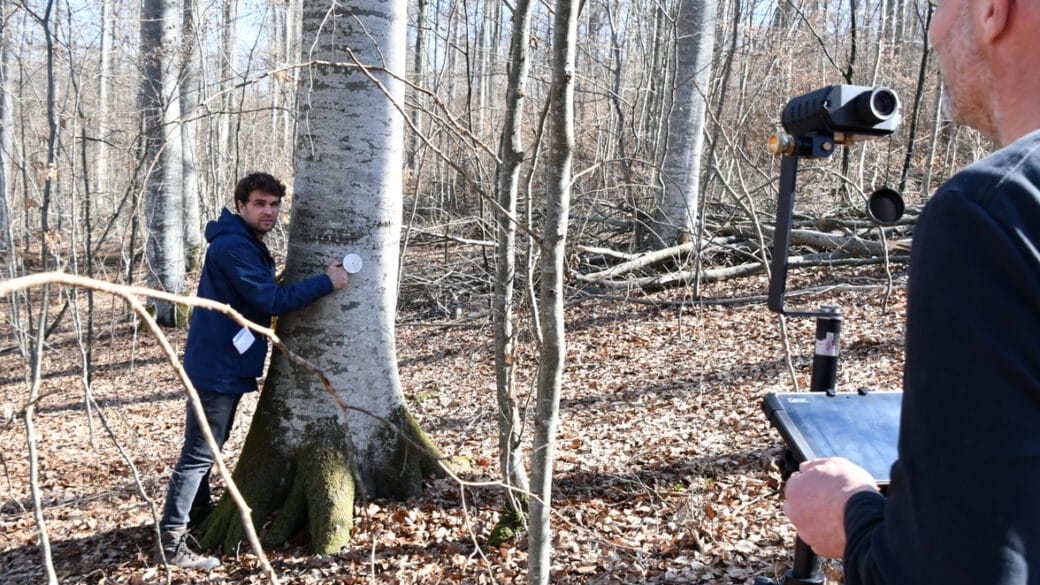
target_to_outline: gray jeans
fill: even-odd
[[[180,455],[170,479],[160,527],[164,530],[182,528],[188,525],[192,511],[208,508],[210,504],[209,473],[214,459],[205,441],[200,426],[188,401],[186,409],[186,420],[183,445]],[[218,446],[222,448],[230,434],[241,394],[233,394],[199,391],[199,396],[212,434]]]

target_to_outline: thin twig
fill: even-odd
[[[35,431],[32,418],[39,392],[42,378],[41,373],[49,298],[50,286],[44,286],[32,362],[32,377],[28,401],[23,412],[29,459],[30,485],[34,514],[40,537],[40,546],[47,578],[49,585],[57,585],[58,581],[54,567],[50,544],[45,522],[39,488],[39,470]]]
[[[792,358],[792,354],[787,331],[786,318],[784,314],[777,314],[778,322],[780,327],[781,339],[784,351],[785,361],[791,380],[794,391],[799,391],[799,386],[793,364]]]

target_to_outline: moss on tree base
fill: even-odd
[[[519,533],[527,529],[527,511],[528,501],[525,496],[519,502],[523,509],[519,510],[515,509],[512,504],[508,503],[505,505],[498,522],[491,531],[488,538],[488,543],[489,547],[496,548],[512,540],[517,537]]]
[[[261,542],[268,547],[282,545],[306,527],[313,552],[327,554],[337,551],[349,542],[353,523],[355,483],[350,471],[345,433],[337,420],[330,418],[308,425],[305,436],[309,439],[297,447],[290,460],[286,458],[271,444],[274,439],[267,424],[253,424],[233,479],[251,510],[251,520],[258,531],[270,521],[268,528],[261,536]],[[203,528],[202,546],[207,549],[219,548],[227,555],[241,548],[245,534],[239,511],[229,495],[225,493]],[[269,404],[262,400],[255,417],[263,418],[271,412]]]
[[[441,455],[406,409],[402,406],[388,418],[397,429],[385,428],[364,453],[374,456],[366,461],[362,456],[352,465],[349,441],[339,419],[331,416],[309,423],[301,434],[306,439],[288,449],[279,422],[291,410],[266,387],[257,406],[233,479],[251,510],[251,520],[257,529],[265,527],[260,539],[265,546],[278,546],[306,529],[314,552],[324,554],[336,552],[350,541],[355,497],[361,485],[350,471],[356,469],[370,495],[402,499],[419,495],[425,477],[445,474],[439,464]],[[201,543],[205,549],[219,548],[228,554],[241,549],[245,531],[234,503],[226,493],[204,527]]]

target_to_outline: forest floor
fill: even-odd
[[[552,583],[752,583],[756,575],[777,576],[788,565],[794,532],[780,511],[782,441],[759,408],[765,394],[792,389],[777,318],[758,303],[739,300],[766,293],[763,276],[703,286],[701,296],[719,303],[693,305],[685,288],[658,293],[599,296],[573,289],[567,305],[567,362],[561,402],[553,504]],[[85,408],[80,349],[68,314],[49,339],[43,361],[44,377],[35,416],[42,511],[60,583],[267,583],[247,545],[210,574],[165,569],[152,560],[153,515],[117,445],[133,463],[150,502],[159,507],[180,445],[184,396],[154,337],[136,332],[119,303],[107,299],[97,303],[93,416]],[[335,556],[309,555],[303,542],[267,552],[282,583],[525,583],[526,539],[491,549],[485,544],[502,506],[498,488],[463,487],[448,479],[432,479],[421,498],[406,502],[360,501],[352,543]],[[497,466],[492,324],[480,303],[432,313],[403,286],[397,340],[400,374],[409,407],[443,453],[469,461],[468,480],[495,481]],[[886,277],[881,269],[822,269],[792,273],[788,291],[815,289],[798,303],[841,305],[844,315],[839,390],[900,388],[905,302],[905,266],[894,266],[895,287],[884,310]],[[46,582],[29,484],[29,457],[21,412],[29,394],[28,365],[17,349],[14,331],[5,306],[0,341],[0,584]],[[815,325],[810,318],[788,318],[793,364],[800,387],[807,388]],[[257,400],[255,394],[245,399],[224,454],[233,465]],[[530,393],[536,355],[525,332],[517,351],[518,389]],[[184,331],[166,331],[177,350],[183,347]],[[831,582],[841,582],[837,564],[825,567]]]

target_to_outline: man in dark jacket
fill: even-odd
[[[953,120],[977,128],[1002,148],[964,169],[942,186],[923,211],[916,225],[910,266],[903,404],[898,451],[887,498],[880,496],[869,473],[838,457],[805,462],[787,484],[785,509],[804,541],[822,556],[844,557],[846,585],[980,583],[991,585],[1040,585],[1040,296],[1040,98],[1040,77],[1035,70],[1040,49],[1040,0],[939,0],[929,32],[945,78],[944,108]]]
[[[228,304],[251,321],[268,327],[273,316],[297,310],[347,285],[348,275],[339,262],[331,263],[326,272],[291,285],[279,286],[275,281],[275,263],[262,239],[275,226],[285,188],[274,176],[256,172],[241,179],[235,189],[236,215],[225,209],[218,220],[209,222],[205,232],[209,245],[198,289],[198,296]],[[262,375],[268,346],[266,337],[253,334],[223,313],[198,308],[192,313],[185,350],[184,367],[200,397],[211,433],[220,447],[228,438],[241,394],[256,390],[258,377]],[[185,541],[188,525],[200,522],[211,508],[208,480],[213,458],[204,440],[200,426],[189,402],[187,409],[184,444],[170,480],[161,523],[161,548],[168,563],[182,567],[208,570],[220,565],[218,559],[194,553]]]

